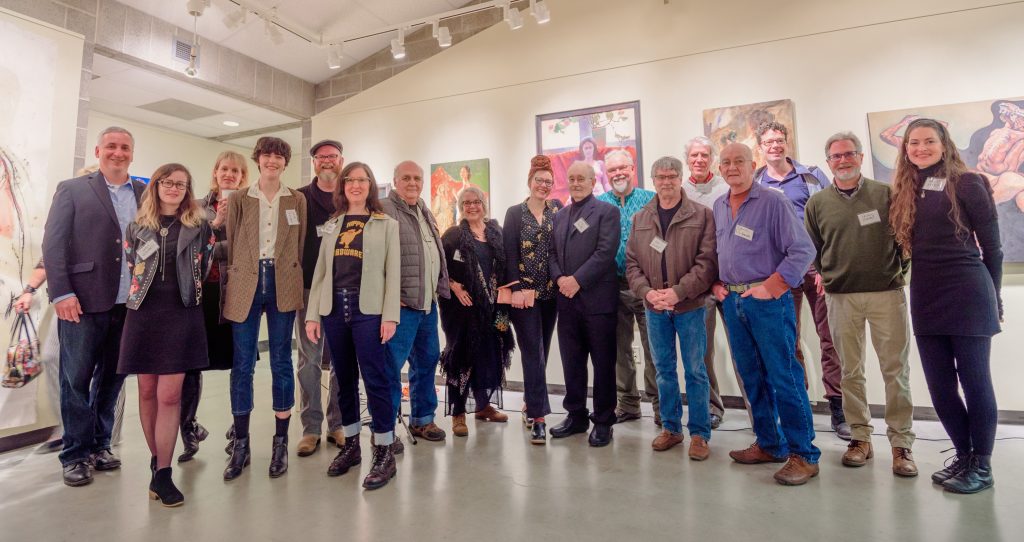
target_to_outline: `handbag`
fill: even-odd
[[[18,388],[22,387],[41,374],[43,369],[41,362],[38,334],[31,316],[26,312],[19,312],[16,316],[7,352],[2,385],[6,388]]]

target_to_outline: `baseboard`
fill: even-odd
[[[0,438],[0,453],[41,443],[46,441],[52,433],[56,426],[51,426],[30,431],[23,433],[15,434]]]

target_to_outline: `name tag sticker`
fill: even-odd
[[[738,224],[735,228],[735,235],[749,241],[752,241],[754,236],[754,230]]]
[[[924,190],[935,191],[940,191],[944,190],[947,180],[944,178],[928,177],[925,182],[923,186]]]
[[[583,233],[585,231],[589,228],[589,224],[587,222],[584,218],[579,218],[574,224],[574,226],[579,233]]]
[[[785,194],[785,191],[781,188],[769,185],[763,185],[770,189],[775,191],[779,193]]]
[[[663,253],[668,244],[666,241],[659,237],[655,237],[651,242],[649,246],[659,253]]]
[[[464,263],[465,261],[460,251],[460,250],[457,249],[454,254],[453,256],[453,260],[458,262],[462,262]]]
[[[702,194],[709,194],[712,189],[710,183],[701,183],[699,184],[694,184],[697,191]]]
[[[287,209],[285,212],[287,222],[289,226],[295,226],[299,225],[299,219],[296,210],[292,209]]]
[[[865,226],[881,222],[880,215],[878,210],[874,210],[858,214],[858,218],[861,226]]]
[[[320,226],[316,226],[316,235],[319,239],[323,237],[325,233],[329,233],[324,225],[318,225]]]
[[[143,260],[148,259],[152,255],[158,250],[159,246],[157,242],[152,240],[148,240],[137,250],[138,259]]]

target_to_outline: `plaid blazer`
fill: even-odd
[[[224,296],[223,318],[235,322],[244,322],[249,314],[258,283],[259,273],[259,199],[247,196],[248,190],[239,190],[229,196],[227,229],[228,251],[226,288]],[[307,216],[305,195],[288,187],[289,194],[280,196],[278,227],[274,251],[277,310],[283,312],[294,311],[303,307],[304,284],[301,264]],[[299,225],[289,225],[286,216],[286,210],[295,210],[299,218]]]

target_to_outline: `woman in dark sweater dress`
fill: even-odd
[[[124,240],[125,254],[131,277],[124,328],[120,347],[118,374],[138,374],[140,420],[152,457],[150,495],[168,507],[183,504],[184,497],[173,484],[170,465],[179,425],[182,384],[186,372],[203,368],[209,364],[202,306],[202,283],[207,273],[214,246],[214,236],[204,214],[193,199],[192,180],[186,168],[179,164],[167,164],[157,169],[145,190],[136,220],[127,227]]]
[[[996,432],[997,410],[990,368],[991,337],[999,332],[1003,313],[1000,292],[1002,257],[996,211],[991,189],[984,177],[968,171],[945,127],[933,119],[918,119],[909,124],[899,150],[889,221],[904,252],[912,257],[910,297],[913,327],[934,408],[956,449],[956,455],[947,467],[933,474],[932,481],[955,493],[974,493],[994,485],[990,461]],[[963,389],[963,400],[957,387]]]

